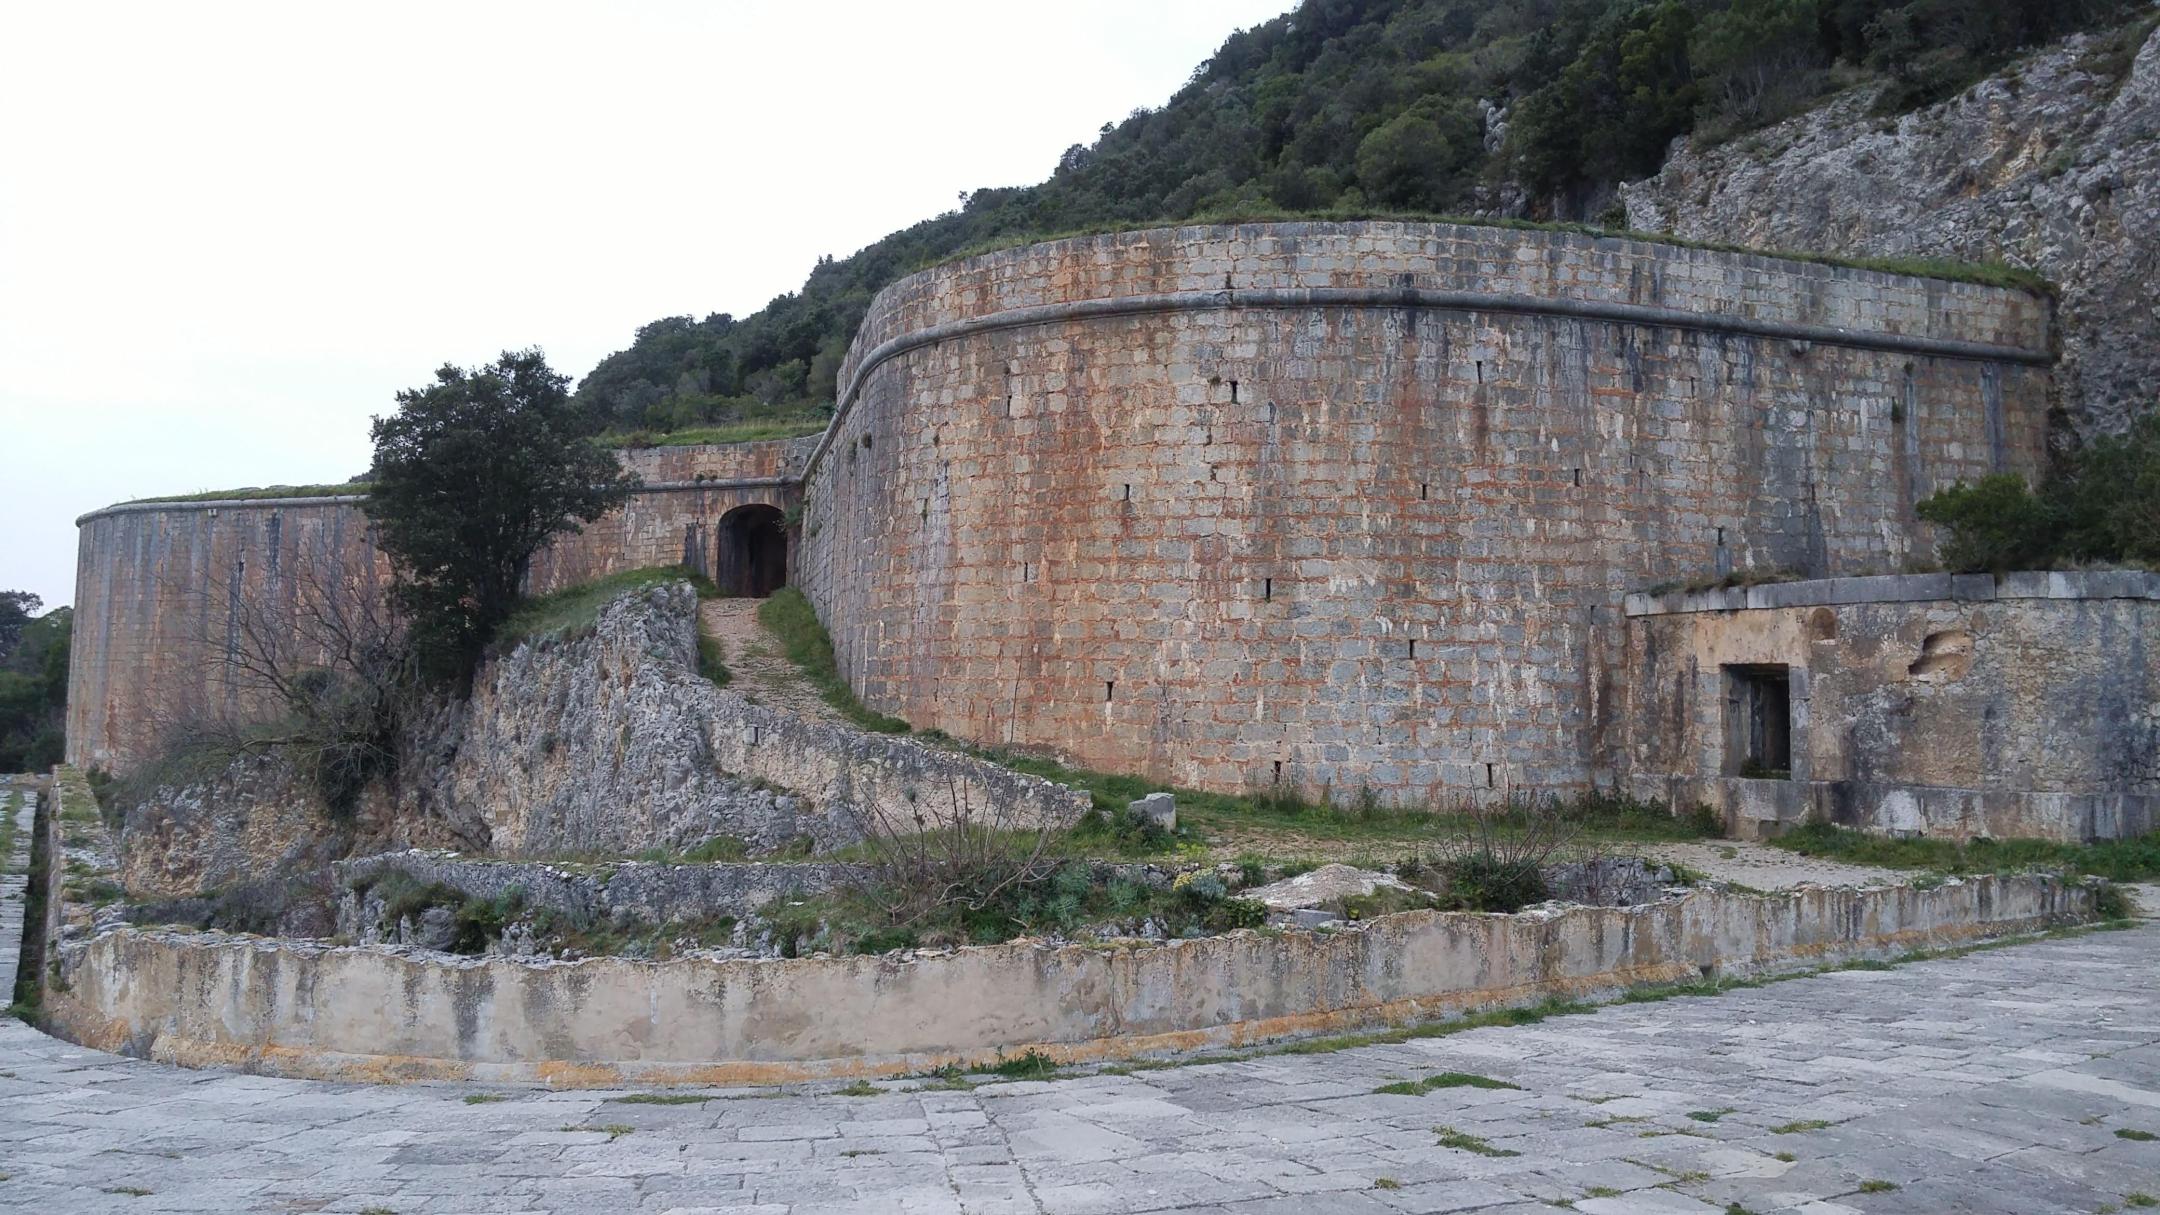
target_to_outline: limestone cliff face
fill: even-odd
[[[959,753],[796,716],[715,686],[697,672],[697,598],[687,582],[634,593],[608,606],[589,630],[525,643],[483,667],[468,701],[437,706],[414,722],[395,786],[371,790],[351,822],[337,827],[304,784],[274,758],[246,757],[210,781],[159,790],[130,811],[121,837],[125,880],[132,895],[182,897],[225,886],[321,870],[337,858],[405,847],[445,847],[492,856],[633,855],[649,848],[688,848],[719,835],[739,837],[754,851],[775,851],[803,842],[820,851],[860,840],[867,822],[936,823],[959,811],[1012,826],[1074,822],[1089,806],[1087,795]]]
[[[1949,101],[1892,120],[1869,116],[1870,94],[1856,93],[1750,136],[1713,147],[1680,146],[1656,176],[1622,188],[1632,229],[1770,248],[1842,254],[1996,260],[2033,269],[2060,284],[2063,360],[2057,384],[2064,438],[2111,432],[2154,405],[2160,372],[2160,124],[2160,31],[2155,31],[2121,75],[2096,38],[2079,37],[2030,58]]]
[[[420,816],[442,820],[493,855],[633,852],[647,848],[693,846],[718,834],[737,835],[757,847],[776,848],[803,834],[826,846],[855,839],[849,824],[817,812],[812,800],[775,784],[721,769],[712,743],[715,724],[746,705],[696,673],[695,595],[686,583],[626,597],[604,609],[594,629],[580,636],[544,638],[521,645],[481,670],[469,701],[452,707],[421,733],[434,739],[440,756],[420,766],[412,803]]]

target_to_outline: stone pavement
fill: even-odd
[[[2160,1188],[2160,1122],[2160,923],[1887,968],[1849,971],[1708,997],[1674,999],[1400,1044],[1111,1075],[940,1091],[911,1080],[863,1097],[832,1091],[729,1090],[691,1104],[624,1103],[623,1094],[457,1086],[367,1087],[182,1070],[75,1048],[6,1018],[0,1031],[0,1209],[45,1211],[504,1212],[1243,1212],[1580,1212],[1601,1215],[1734,1211],[2102,1212]],[[1450,1071],[1515,1087],[1438,1086],[1420,1095],[1376,1095],[1375,1087]],[[20,919],[19,878],[0,894],[10,928]],[[0,926],[0,975],[12,969],[14,936]]]

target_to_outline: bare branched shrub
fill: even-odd
[[[400,727],[421,689],[404,630],[380,579],[363,559],[293,561],[290,572],[252,588],[238,577],[221,590],[175,592],[204,601],[200,618],[225,622],[225,644],[212,652],[210,685],[219,703],[160,723],[163,756],[130,785],[191,783],[243,756],[275,754],[302,775],[336,817],[350,816],[366,786],[395,772]]]
[[[1456,829],[1435,866],[1444,878],[1450,899],[1467,910],[1512,911],[1548,897],[1545,869],[1573,846],[1584,828],[1583,818],[1570,804],[1550,795],[1514,795],[1499,804],[1469,807],[1456,820]]]
[[[1054,848],[1064,831],[1053,824],[1023,822],[1012,806],[977,808],[962,783],[948,778],[944,812],[937,811],[911,792],[906,808],[871,807],[860,813],[869,877],[862,889],[894,927],[908,927],[947,913],[979,913],[999,905],[1024,888],[1047,879],[1060,867]]]

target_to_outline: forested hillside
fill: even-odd
[[[975,190],[960,208],[889,236],[844,259],[821,258],[802,289],[749,316],[667,317],[640,328],[631,348],[603,360],[579,387],[579,399],[617,432],[812,418],[831,403],[839,360],[872,295],[895,278],[963,251],[1071,231],[1175,220],[1310,214],[1448,213],[1618,223],[1613,184],[1655,171],[1675,135],[1716,141],[1784,118],[1843,88],[1877,82],[1883,112],[1902,111],[1954,93],[2024,49],[2080,29],[2117,22],[2151,8],[2145,0],[1307,0],[1293,13],[1230,37],[1167,104],[1106,125],[1094,145],[1070,147],[1041,185]]]

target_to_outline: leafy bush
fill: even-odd
[[[1970,486],[1960,483],[1933,495],[1918,505],[1919,516],[1949,532],[1940,552],[1945,565],[1956,570],[1999,572],[2093,562],[2160,566],[2160,411],[2143,416],[2125,435],[2098,438],[2069,458],[2036,494],[2017,474],[1993,474]]]

